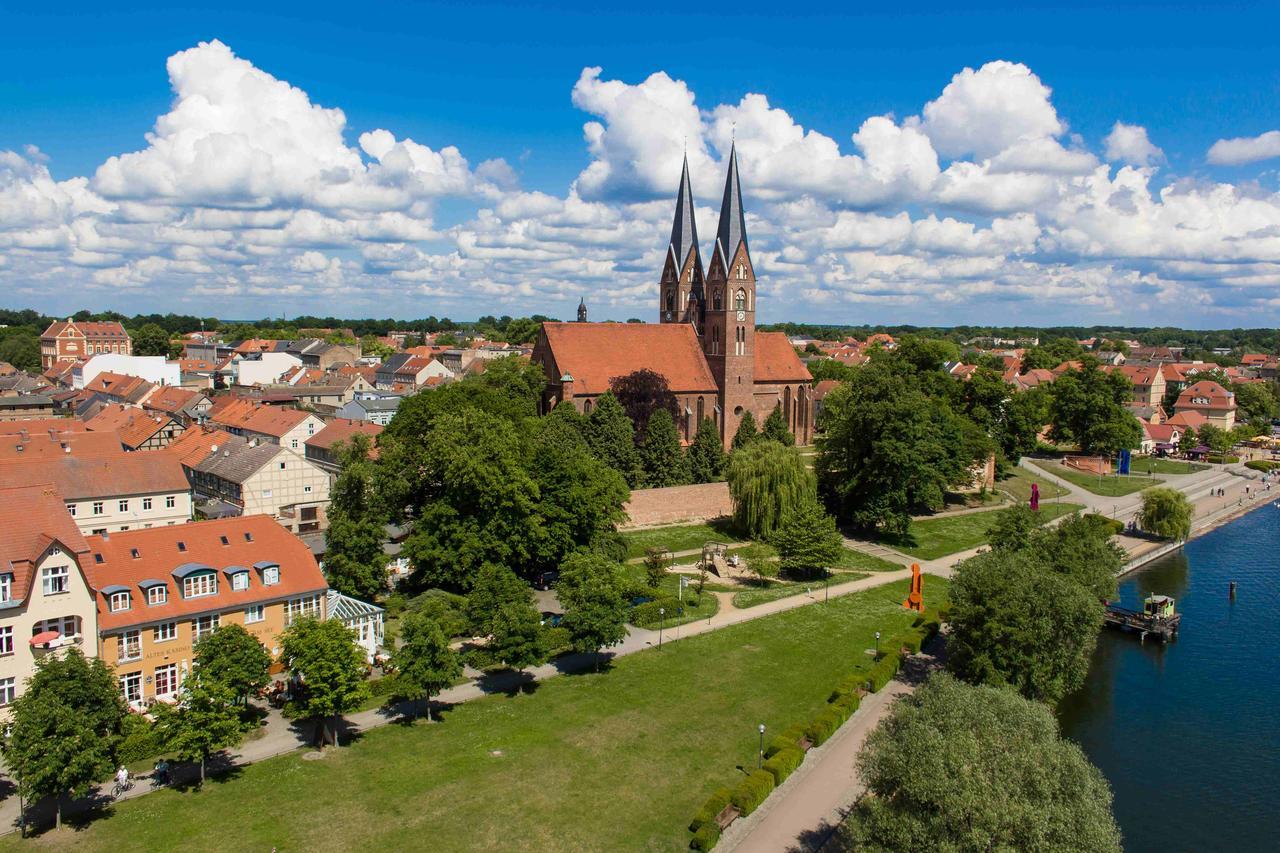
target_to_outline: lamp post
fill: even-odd
[[[758,761],[758,769],[762,768],[763,756],[763,737],[766,730],[766,725],[762,723],[758,725],[759,738]]]
[[[659,648],[662,648],[663,629],[665,618],[665,607],[660,607],[659,611],[660,615],[659,638]]]
[[[876,631],[874,637],[875,635],[875,656],[874,658],[877,662],[879,658],[879,642],[882,634],[878,631]]]

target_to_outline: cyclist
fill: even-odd
[[[129,774],[127,768],[121,766],[117,771],[115,775],[115,793],[118,794],[128,789],[129,785]]]
[[[157,785],[167,785],[169,781],[169,764],[163,757],[155,766],[155,777]]]

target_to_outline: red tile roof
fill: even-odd
[[[164,450],[179,460],[181,464],[191,467],[205,459],[220,446],[224,446],[233,438],[232,434],[220,429],[201,426],[188,429],[175,438]]]
[[[0,570],[13,572],[12,598],[28,599],[34,578],[33,566],[44,551],[56,541],[77,556],[81,564],[88,546],[65,506],[63,498],[52,484],[38,483],[0,489]]]
[[[125,340],[128,335],[122,324],[116,321],[93,322],[87,321],[56,321],[44,333],[41,337],[52,337],[58,335],[69,326],[73,326],[88,339],[101,340]]]
[[[165,414],[153,415],[140,409],[117,404],[108,404],[85,422],[88,429],[95,432],[117,432],[120,441],[125,447],[136,449],[171,423],[172,418]]]
[[[145,407],[172,414],[178,414],[202,396],[200,392],[190,389],[177,386],[163,386],[150,396],[145,403]]]
[[[1120,372],[1127,377],[1135,387],[1149,388],[1155,382],[1157,377],[1163,375],[1159,366],[1142,366],[1125,364],[1107,369]]]
[[[276,406],[261,406],[237,425],[244,430],[280,438],[311,416],[311,413],[299,409]]]
[[[190,488],[182,468],[176,458],[163,453],[148,452],[144,453],[122,453],[117,456],[98,456],[80,457],[74,454],[0,462],[0,486],[25,486],[51,482],[64,497],[71,500],[127,495],[187,492]]]
[[[1234,410],[1236,406],[1235,396],[1216,382],[1209,380],[1202,380],[1187,387],[1179,394],[1175,408],[1180,411],[1184,410],[1201,411],[1211,411]]]
[[[33,435],[38,432],[45,432],[52,430],[59,432],[84,432],[88,430],[82,422],[73,418],[39,418],[20,421],[0,421],[0,435],[13,434],[25,432]]]
[[[73,455],[81,458],[111,456],[120,456],[126,453],[116,432],[77,432],[49,430],[26,433],[10,433],[0,434],[0,461],[55,457]]]
[[[790,343],[785,332],[756,332],[753,364],[754,382],[761,383],[810,382],[812,377]]]
[[[326,426],[305,442],[306,446],[322,449],[330,449],[338,442],[348,440],[353,434],[360,433],[367,435],[376,443],[376,437],[385,429],[380,425],[367,421],[339,418],[328,422]]]
[[[1208,422],[1207,418],[1199,412],[1194,410],[1184,410],[1177,413],[1166,421],[1167,425],[1189,428],[1197,430]]]
[[[326,591],[328,586],[308,546],[269,516],[257,515],[122,532],[88,538],[87,543],[92,556],[82,561],[95,591],[117,585],[129,587],[133,604],[128,611],[109,612],[107,594],[98,595],[99,627],[104,631],[169,620]],[[217,572],[217,594],[188,599],[182,597],[182,580],[173,573],[196,566],[211,568]],[[149,607],[142,583],[151,580],[164,581],[168,591],[167,602]],[[234,592],[225,568],[246,568],[249,575],[249,589]],[[261,566],[279,566],[279,583],[264,586]]]
[[[1182,432],[1183,428],[1178,425],[1169,423],[1152,424],[1142,420],[1142,427],[1146,433],[1154,442],[1161,443],[1173,443]]]
[[[575,394],[601,394],[608,390],[610,380],[643,369],[650,369],[664,376],[674,393],[715,392],[716,385],[692,325],[682,324],[567,323],[549,322],[543,324],[543,339],[558,373],[572,375]]]

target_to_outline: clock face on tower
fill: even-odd
[[[741,322],[745,320],[745,311],[738,311],[736,316],[738,321]]]
[[[665,314],[665,319],[669,321],[672,319],[672,312],[668,310]]]

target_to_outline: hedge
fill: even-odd
[[[1206,457],[1206,462],[1217,464],[1231,464],[1238,463],[1241,459],[1237,456],[1233,455],[1211,454]]]
[[[720,835],[720,830],[718,825],[713,821],[702,826],[695,832],[690,844],[691,848],[701,851],[711,851],[718,842]]]
[[[695,815],[689,826],[690,831],[695,833],[708,823],[716,827],[716,818],[723,809],[729,804],[731,795],[730,789],[725,786],[716,790],[707,800]]]
[[[121,764],[130,764],[151,758],[164,750],[165,746],[162,736],[143,716],[135,714],[127,714],[122,725],[123,738],[117,747],[117,761]]]
[[[889,652],[883,656],[879,662],[874,666],[868,676],[872,692],[879,692],[897,673],[900,662],[897,652]]]
[[[815,716],[806,729],[806,735],[814,746],[818,746],[826,742],[845,720],[841,718],[841,710],[833,706],[829,706]]]
[[[1111,530],[1113,535],[1123,533],[1125,526],[1123,522],[1098,513],[1087,513],[1082,517],[1098,523],[1101,523]]]
[[[803,761],[804,755],[799,749],[795,747],[781,750],[772,757],[763,762],[762,769],[774,776],[775,786],[782,784],[786,779]]]
[[[775,786],[774,777],[771,773],[759,769],[752,772],[744,778],[732,789],[730,801],[738,810],[742,816],[750,815],[768,796]]]
[[[1247,468],[1263,472],[1269,472],[1280,467],[1280,463],[1268,460],[1251,460],[1244,463]]]
[[[674,619],[681,604],[678,599],[671,597],[662,597],[636,606],[632,608],[629,621],[636,626],[644,628],[653,628],[658,626],[663,619]],[[659,613],[659,609],[666,609],[665,617]]]

